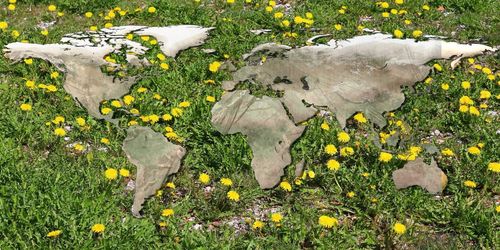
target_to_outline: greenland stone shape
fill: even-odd
[[[297,127],[289,118],[281,102],[277,99],[265,96],[261,98],[253,96],[248,90],[238,91],[225,93],[219,102],[215,104],[212,110],[212,123],[215,128],[223,134],[228,134],[241,133],[246,136],[253,153],[252,166],[257,180],[261,188],[271,188],[275,186],[279,183],[281,177],[284,173],[284,168],[291,163],[290,147],[294,141],[300,137],[304,131],[304,127]]]
[[[436,162],[432,158],[431,164],[427,165],[422,158],[418,158],[413,161],[410,161],[405,164],[403,168],[394,171],[392,175],[393,180],[397,189],[401,189],[416,185],[426,189],[429,193],[434,194],[441,193],[445,188],[447,184],[447,177],[443,171],[438,167]]]
[[[179,170],[182,159],[186,152],[184,148],[170,142],[160,133],[154,131],[148,127],[134,126],[127,129],[127,136],[123,143],[122,147],[130,162],[134,164],[137,168],[136,185],[133,205],[131,211],[134,216],[140,217],[140,211],[145,199],[155,194],[158,189],[160,189],[167,176],[175,173]]]
[[[117,70],[121,69],[121,65],[108,62],[103,58],[113,53],[120,54],[124,48],[127,62],[135,66],[145,66],[149,65],[146,59],[141,58],[148,49],[139,43],[126,39],[127,34],[147,35],[155,37],[158,41],[161,49],[165,55],[174,57],[181,50],[191,47],[201,45],[208,36],[208,31],[213,29],[190,25],[180,25],[165,27],[127,26],[115,27],[98,31],[78,32],[65,35],[58,44],[46,44],[12,43],[5,46],[4,52],[6,57],[17,62],[25,58],[37,58],[45,60],[53,64],[60,70],[66,73],[63,87],[69,94],[95,118],[116,122],[112,117],[112,112],[106,115],[101,114],[99,109],[102,101],[110,99],[117,99],[128,93],[131,86],[138,80],[133,77],[118,78],[101,73],[101,66],[111,66]]]
[[[271,43],[259,45],[243,57],[248,65],[233,73],[233,80],[224,82],[223,87],[227,90],[233,90],[238,83],[248,81],[269,86],[274,90],[284,92],[281,100],[290,113],[295,123],[303,122],[313,116],[320,107],[326,107],[334,113],[341,126],[345,127],[347,119],[357,112],[362,112],[374,123],[381,127],[386,126],[386,121],[382,114],[399,108],[405,99],[404,95],[401,90],[401,86],[411,86],[424,79],[428,74],[431,68],[424,64],[434,59],[474,56],[493,49],[487,46],[478,44],[466,45],[435,40],[417,42],[412,39],[392,39],[390,35],[374,34],[375,35],[359,36],[343,41],[332,40],[326,45],[307,46],[296,48]],[[261,57],[266,55],[266,60],[262,62]]]

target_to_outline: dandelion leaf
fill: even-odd
[[[223,134],[228,134],[241,133],[246,136],[253,153],[252,166],[257,180],[261,188],[271,188],[277,185],[280,181],[281,176],[284,174],[284,168],[291,163],[291,156],[289,150],[292,143],[303,134],[304,127],[297,127],[289,118],[281,102],[277,99],[265,96],[261,98],[256,97],[250,94],[248,90],[239,90],[231,92],[225,93],[219,102],[215,104],[212,110],[212,123],[217,130]]]
[[[182,159],[186,151],[183,147],[174,144],[170,142],[160,133],[154,131],[148,127],[134,126],[127,129],[127,136],[123,143],[123,149],[127,156],[130,162],[137,166],[136,186],[132,211],[133,215],[139,217],[145,199],[154,194],[159,189],[164,182],[167,176],[175,173],[179,170]]]
[[[389,36],[381,34],[370,35],[356,37],[343,41],[331,41],[326,45],[306,46],[293,49],[287,46],[270,43],[259,45],[243,57],[247,65],[233,74],[233,80],[224,82],[223,87],[227,90],[232,90],[240,82],[248,81],[269,86],[274,90],[285,92],[281,100],[290,113],[295,123],[299,123],[313,116],[316,111],[316,107],[326,107],[334,112],[341,126],[345,128],[346,120],[354,114],[361,111],[375,124],[381,127],[387,125],[382,113],[400,108],[405,99],[401,86],[410,86],[422,80],[428,75],[430,68],[424,64],[430,60],[455,56],[472,56],[494,49],[483,45],[463,45],[435,40],[419,42],[409,39],[405,40],[393,39]],[[306,103],[314,105],[307,108]],[[263,55],[266,59],[262,60]]]
[[[392,175],[393,180],[397,189],[401,189],[416,185],[421,187],[425,189],[432,194],[436,194],[442,192],[445,188],[447,184],[447,177],[443,171],[438,167],[436,162],[432,158],[431,164],[427,165],[422,158],[417,158],[416,160],[407,162],[403,168],[394,171]]]

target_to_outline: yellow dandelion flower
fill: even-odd
[[[79,151],[83,151],[85,148],[82,144],[78,143],[73,146],[75,150]]]
[[[236,191],[230,190],[232,191],[228,191],[227,194],[227,198],[233,201],[237,201],[236,202],[240,200],[240,196]]]
[[[141,87],[137,89],[137,92],[140,93],[144,93],[148,91],[148,89],[144,87]]]
[[[311,170],[307,171],[307,174],[310,179],[314,179],[315,177],[315,172]]]
[[[212,103],[216,101],[216,100],[214,96],[207,96],[206,98],[206,102],[207,101]]]
[[[330,125],[329,127],[328,123],[324,122],[321,124],[321,129],[326,130],[324,131],[329,131],[330,129]]]
[[[264,224],[262,221],[256,220],[253,224],[252,226],[253,230],[258,230],[263,228]]]
[[[220,183],[225,186],[232,186],[233,184],[232,180],[228,178],[221,178]]]
[[[140,114],[139,110],[134,108],[132,109],[130,109],[130,113],[135,114],[133,115],[137,115]]]
[[[148,116],[149,120],[150,123],[154,125],[155,123],[159,121],[160,117],[157,115],[153,114]]]
[[[283,217],[281,213],[272,213],[271,216],[271,221],[273,221],[275,223],[280,223],[282,221]]]
[[[31,80],[26,80],[25,85],[27,88],[34,89],[35,87],[35,82]]]
[[[446,148],[442,150],[441,149],[441,154],[444,156],[450,157],[455,155],[453,151],[451,149],[447,148]]]
[[[198,179],[201,183],[206,185],[207,184],[210,182],[210,176],[208,174],[204,173],[200,174]]]
[[[168,114],[164,114],[162,117],[163,120],[165,121],[169,121],[173,119],[172,115]]]
[[[405,225],[398,222],[393,225],[393,231],[397,234],[401,235],[405,233],[406,231],[406,227]]]
[[[30,111],[32,110],[32,106],[30,104],[24,103],[20,105],[20,109],[23,111]]]
[[[462,96],[459,100],[460,105],[461,104],[472,105],[474,104],[474,102],[470,97],[466,96]]]
[[[49,5],[48,7],[48,11],[52,12],[56,11],[57,7],[54,5]]]
[[[59,72],[55,71],[51,73],[50,76],[51,79],[55,79],[59,77],[60,76]]]
[[[441,65],[436,63],[436,64],[433,65],[434,69],[436,69],[438,71],[442,71],[443,69]]]
[[[182,108],[186,108],[190,106],[190,102],[188,101],[184,101],[180,103],[179,103],[178,107]]]
[[[148,12],[151,13],[155,13],[156,12],[156,8],[153,6],[152,6],[148,8]]]
[[[178,108],[173,108],[171,111],[172,116],[176,117],[180,117],[182,115],[183,111],[182,109]]]
[[[280,188],[288,192],[292,191],[292,187],[290,183],[286,181],[282,181],[279,186],[280,186]]]
[[[55,238],[62,234],[62,230],[52,230],[54,231],[50,231],[47,235],[47,237],[51,238]]]
[[[471,83],[468,81],[464,81],[461,83],[461,87],[464,89],[469,89],[471,87]]]
[[[474,146],[470,147],[467,150],[468,153],[474,155],[478,155],[482,152],[481,151],[478,147]]]
[[[176,187],[176,185],[172,182],[168,182],[166,185],[167,188],[175,189]]]
[[[354,149],[351,147],[343,147],[342,149],[341,147],[340,154],[343,158],[344,157],[350,156],[354,154]]]
[[[209,64],[209,71],[214,72],[212,73],[216,73],[218,71],[222,64],[219,62],[217,61],[215,61]]]
[[[475,116],[479,116],[480,114],[479,110],[475,107],[474,106],[470,106],[469,108],[469,112],[470,114]]]
[[[335,218],[324,215],[323,215],[319,217],[318,222],[319,225],[325,228],[330,228],[339,226],[338,225],[338,220]]]
[[[47,91],[50,92],[55,92],[57,91],[57,87],[54,85],[47,85],[46,88]]]
[[[389,3],[385,2],[379,2],[379,5],[381,8],[385,8],[383,9],[389,8]]]
[[[393,32],[394,37],[399,38],[403,38],[404,34],[401,30],[397,29]]]
[[[166,59],[166,58],[164,54],[160,53],[159,53],[155,56],[161,61],[167,60]]]
[[[66,131],[62,128],[57,128],[54,130],[54,134],[57,136],[58,136],[62,137],[66,135]]]
[[[412,36],[415,38],[421,37],[423,33],[421,30],[415,30],[412,32]],[[411,20],[410,23],[408,24],[411,24]]]
[[[337,153],[338,151],[336,147],[332,144],[328,144],[327,146],[326,144],[325,150],[324,148],[325,153],[329,155],[333,155]]]
[[[101,113],[105,115],[109,114],[112,110],[113,109],[109,108],[106,107],[101,109]]]
[[[162,62],[160,65],[160,67],[164,70],[168,70],[169,68],[169,64]]]
[[[56,116],[52,122],[53,123],[57,125],[58,125],[66,121],[67,120],[63,118],[65,117],[60,116]]]
[[[0,30],[5,31],[8,27],[8,23],[4,21],[1,21],[0,24]]]
[[[469,180],[465,180],[467,181],[464,181],[464,185],[467,187],[472,188],[476,188],[477,186],[477,184],[473,181]]]
[[[441,83],[441,88],[446,91],[449,89],[449,84],[445,83],[443,83],[442,85]]]
[[[174,140],[178,139],[178,135],[174,132],[167,132],[165,135],[168,139],[173,140]]]
[[[115,180],[118,176],[118,171],[116,169],[112,168],[108,168],[104,173],[106,178],[109,180]]]
[[[483,73],[488,75],[492,74],[491,68],[490,70],[488,67],[483,67],[482,70]]]
[[[393,157],[394,156],[390,153],[385,152],[381,152],[379,156],[378,160],[382,162],[389,162]]]
[[[125,105],[129,105],[133,103],[135,100],[135,98],[134,97],[130,95],[127,95],[123,97],[123,103],[124,101]]]
[[[118,108],[121,108],[122,106],[121,102],[117,100],[113,100],[111,103],[111,106]]]
[[[357,122],[362,123],[366,123],[367,121],[367,120],[363,114],[364,113],[358,113],[353,117]]]
[[[120,177],[121,176],[125,177],[129,177],[130,175],[130,171],[126,169],[122,168],[119,170]]]
[[[480,99],[489,99],[491,96],[491,92],[487,90],[481,90],[480,93]]]
[[[101,224],[95,224],[91,227],[91,231],[94,233],[103,233],[105,229],[105,225]]]
[[[329,161],[328,159],[327,166],[329,170],[336,171],[340,169],[340,163],[336,160],[334,159],[330,159]]]
[[[350,141],[350,137],[348,133],[341,131],[343,132],[341,132],[337,134],[337,138],[339,142],[346,143]]]
[[[162,211],[161,216],[165,217],[169,217],[174,215],[174,213],[175,213],[173,209],[165,209],[163,210]]]
[[[460,105],[459,107],[459,111],[463,113],[468,112],[469,108],[468,106],[464,105]]]
[[[500,171],[500,163],[498,162],[490,162],[488,165],[488,170],[493,171],[491,172],[499,173]]]

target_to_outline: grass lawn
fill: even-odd
[[[183,51],[175,58],[167,58],[168,70],[161,69],[158,63],[133,73],[141,76],[129,93],[137,99],[131,107],[139,110],[141,115],[165,114],[182,102],[189,102],[182,115],[168,122],[149,123],[136,118],[137,123],[161,132],[168,126],[181,138],[176,142],[188,150],[180,171],[168,179],[170,183],[145,203],[143,219],[131,216],[133,193],[128,186],[134,178],[136,170],[120,148],[132,116],[123,115],[119,126],[91,118],[62,88],[64,74],[43,60],[23,61],[15,64],[0,55],[0,147],[0,249],[174,249],[374,249],[500,249],[500,192],[498,167],[500,147],[499,133],[500,63],[499,53],[462,61],[456,69],[451,69],[450,60],[430,62],[430,66],[438,64],[425,82],[417,83],[415,89],[405,89],[406,101],[399,110],[385,114],[390,124],[384,129],[350,119],[345,130],[351,138],[347,143],[339,142],[337,136],[341,129],[335,119],[318,115],[307,122],[306,132],[292,147],[293,165],[304,159],[306,176],[296,179],[294,166],[287,167],[283,181],[292,184],[290,192],[280,187],[261,191],[250,167],[252,152],[241,134],[223,136],[212,127],[210,121],[213,102],[207,101],[207,95],[219,100],[222,93],[221,82],[232,78],[228,71],[209,72],[208,65],[215,61],[229,61],[238,67],[243,66],[242,55],[261,43],[276,42],[292,46],[304,46],[307,39],[315,35],[329,33],[337,40],[363,34],[362,27],[392,34],[398,28],[410,39],[416,29],[425,34],[445,36],[449,41],[482,43],[497,47],[500,42],[500,0],[423,0],[387,1],[388,8],[381,2],[366,0],[288,0],[291,10],[268,8],[269,0],[236,0],[231,4],[223,0],[19,0],[9,6],[9,0],[1,0],[0,5],[0,48],[11,42],[26,40],[38,44],[57,43],[64,34],[113,25],[163,26],[185,24],[215,27],[204,45]],[[424,143],[433,143],[440,150],[432,155],[423,150],[419,154],[428,161],[433,157],[448,177],[448,185],[441,195],[432,195],[418,187],[396,190],[390,175],[406,163],[397,156],[419,148]],[[384,151],[392,152],[394,158],[386,163],[377,160],[381,151],[367,135],[376,134],[382,139],[393,133],[401,134],[398,146],[381,145]],[[324,152],[327,144],[353,148],[354,154],[348,157],[330,156]],[[109,168],[130,170],[130,174],[109,181],[104,175]],[[326,229],[318,222],[321,215],[335,218],[339,224]],[[478,112],[459,109],[465,95],[469,96]],[[146,41],[140,41],[151,49],[147,57],[153,61],[160,49]],[[294,24],[294,16],[315,20],[312,25]],[[329,170],[326,163],[333,158],[342,165],[338,171]],[[229,200],[226,195],[229,190],[239,192],[239,202]],[[255,29],[271,29],[270,34],[254,35],[248,31]],[[53,131],[61,126],[67,130],[66,137],[55,136]],[[104,233],[92,233],[91,226],[103,223]],[[44,35],[38,24],[54,22]],[[220,178],[231,178],[232,188],[220,184]],[[254,93],[274,95],[265,89],[252,89]],[[210,176],[206,185],[198,179],[204,173]],[[396,223],[404,224],[406,230],[397,234]],[[48,232],[62,230],[58,237],[47,237]],[[23,111],[20,104],[31,104],[31,110]],[[206,54],[202,48],[215,49],[216,53]],[[165,209],[173,209],[173,215],[167,216]],[[38,84],[53,85],[52,91]],[[85,124],[78,124],[77,118],[84,118]],[[55,5],[56,11],[48,11],[51,4]],[[479,154],[473,154],[472,147],[477,147]]]

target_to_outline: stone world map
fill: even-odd
[[[304,133],[305,126],[297,125],[308,120],[320,110],[327,110],[333,112],[341,127],[345,127],[347,119],[360,111],[372,122],[382,128],[387,124],[382,113],[399,108],[405,99],[401,86],[411,86],[424,79],[432,69],[424,64],[435,59],[456,59],[474,56],[494,49],[483,45],[465,45],[437,40],[421,41],[394,39],[389,35],[373,34],[340,41],[332,40],[326,44],[314,45],[295,48],[273,43],[261,44],[242,57],[246,65],[233,73],[233,79],[223,83],[225,93],[212,109],[212,125],[223,134],[241,133],[247,137],[247,141],[253,153],[252,166],[257,180],[261,188],[272,188],[278,184],[284,172],[284,168],[291,164],[290,146]],[[161,50],[166,56],[174,57],[182,50],[201,45],[208,38],[211,28],[187,25],[164,27],[123,26],[92,32],[80,32],[65,35],[58,44],[44,44],[12,43],[5,46],[4,53],[7,58],[17,61],[27,58],[37,58],[46,60],[65,73],[64,88],[91,116],[117,124],[112,111],[104,115],[100,110],[101,102],[112,99],[119,99],[128,93],[136,81],[136,77],[118,77],[103,73],[100,67],[108,67],[118,72],[123,65],[104,59],[111,54],[121,54],[129,65],[136,67],[146,67],[151,64],[142,56],[149,50],[140,43],[127,38],[129,35],[150,36],[158,40]],[[182,146],[172,143],[162,134],[144,126],[132,126],[127,129],[127,134],[122,147],[130,162],[137,166],[136,185],[132,213],[138,217],[145,199],[159,190],[168,175],[176,173],[179,169],[186,151]],[[441,191],[446,182],[446,177],[434,162],[429,166],[419,160],[395,173],[394,177],[397,187],[419,185],[434,193]],[[262,85],[283,93],[280,97],[256,97],[248,90],[235,90],[236,86],[244,82]],[[433,175],[427,175],[426,168],[432,168]]]

